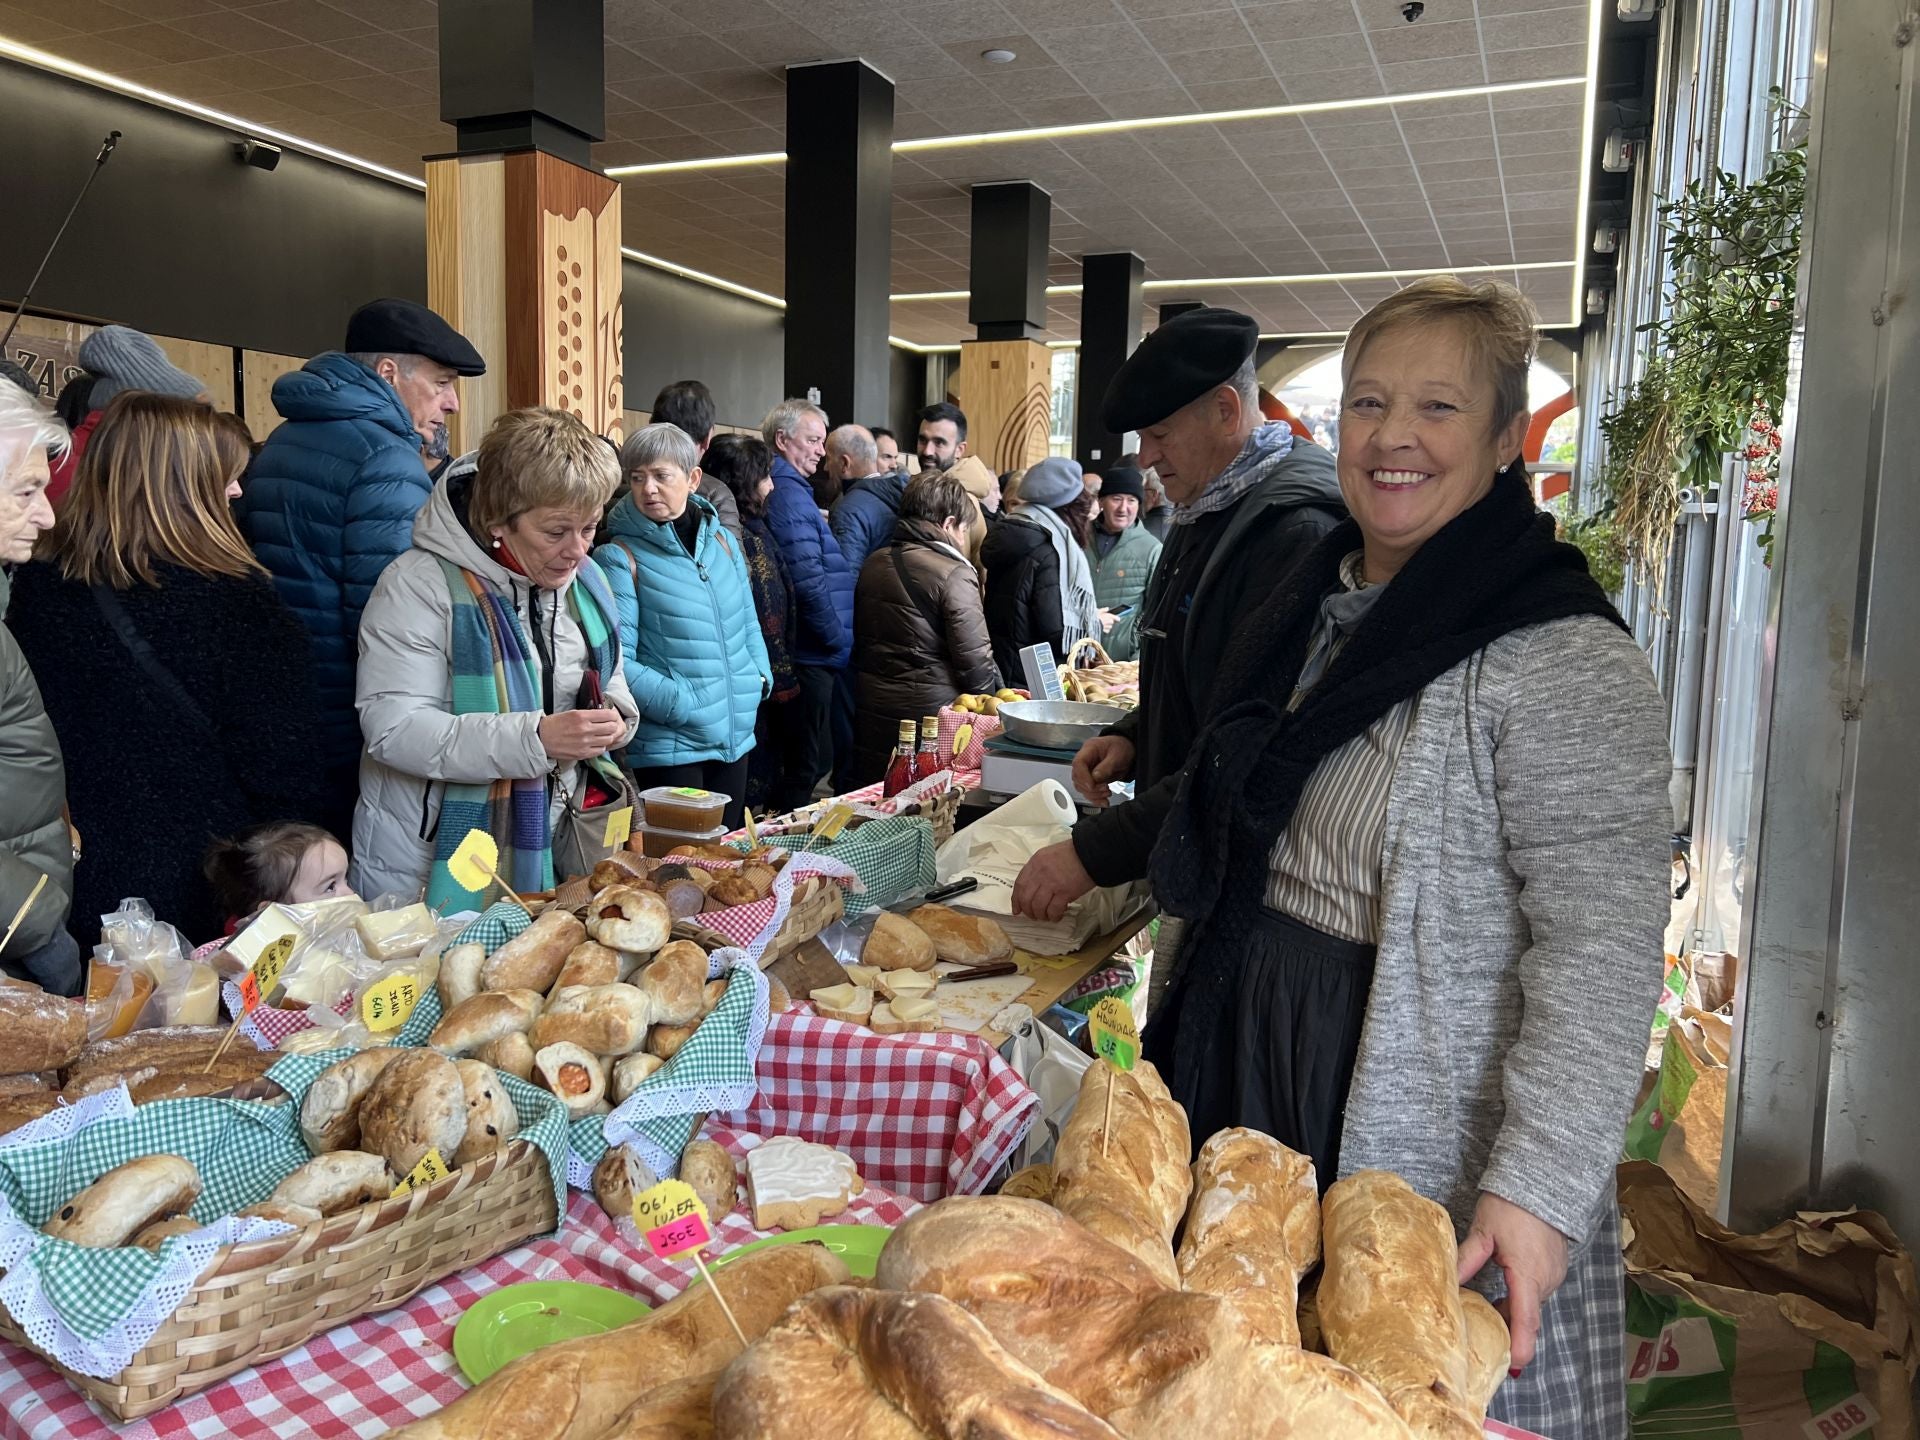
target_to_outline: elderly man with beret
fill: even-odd
[[[1036,853],[1019,876],[1013,901],[1019,912],[1052,921],[1094,887],[1142,879],[1230,637],[1295,561],[1346,516],[1332,454],[1310,444],[1297,444],[1289,425],[1262,417],[1253,358],[1259,329],[1251,317],[1209,306],[1180,315],[1153,330],[1117,373],[1104,398],[1103,423],[1110,433],[1139,432],[1139,465],[1153,468],[1174,506],[1172,528],[1138,611],[1141,706],[1079,751],[1074,763],[1075,786],[1096,805],[1107,802],[1111,783],[1133,780],[1136,799],[1081,819],[1070,840]]]

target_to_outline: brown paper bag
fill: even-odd
[[[1716,1201],[1724,1139],[1731,1023],[1727,1017],[1685,1007],[1667,1030],[1657,1082],[1644,1091],[1627,1128],[1622,1158],[1653,1161],[1669,1172],[1685,1192],[1705,1209]]]
[[[1697,1440],[1913,1440],[1912,1383],[1920,1361],[1920,1297],[1912,1259],[1881,1215],[1869,1211],[1806,1213],[1758,1235],[1741,1236],[1717,1224],[1677,1188],[1672,1177],[1648,1162],[1631,1161],[1618,1170],[1628,1278],[1627,1353],[1630,1407],[1636,1437],[1693,1437]]]

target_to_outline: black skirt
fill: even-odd
[[[1181,960],[1186,982],[1178,987],[1167,1010],[1148,1025],[1143,1045],[1188,1113],[1195,1149],[1218,1130],[1237,1125],[1259,1130],[1313,1159],[1322,1191],[1336,1179],[1344,1111],[1372,982],[1375,947],[1333,938],[1286,916],[1262,909],[1245,952],[1230,966],[1207,954],[1204,928]]]

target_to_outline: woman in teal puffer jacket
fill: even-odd
[[[608,515],[608,541],[593,553],[615,596],[627,678],[641,717],[625,757],[641,790],[656,786],[689,787],[722,792],[732,797],[725,819],[730,828],[741,825],[757,709],[771,688],[770,665],[738,541],[724,530],[712,505],[695,494],[700,477],[694,443],[676,426],[656,423],[639,429],[621,448],[622,469],[630,488]]]

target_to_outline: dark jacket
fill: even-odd
[[[1171,530],[1141,608],[1141,706],[1109,730],[1134,741],[1136,798],[1082,819],[1072,832],[1076,853],[1097,884],[1112,885],[1143,877],[1186,758],[1209,707],[1215,676],[1238,623],[1257,609],[1280,578],[1346,515],[1332,454],[1313,444],[1297,443],[1268,476],[1230,508]]]
[[[1044,642],[1051,646],[1058,663],[1064,622],[1058,559],[1047,531],[1034,524],[1001,522],[991,524],[981,549],[980,561],[985,574],[985,613],[995,664],[1011,685],[1025,684],[1019,657],[1020,649]]]
[[[47,884],[0,957],[0,961],[15,962],[47,945],[65,923],[71,896],[72,874],[71,845],[62,809],[65,798],[65,780],[61,749],[30,665],[7,627],[0,623],[0,928],[9,922],[45,875]],[[4,601],[5,578],[0,575],[0,609]]]
[[[332,351],[274,382],[272,401],[286,422],[274,430],[252,463],[238,514],[243,532],[287,605],[311,634],[324,760],[346,776],[357,766],[361,742],[354,706],[357,634],[361,613],[386,565],[410,547],[413,521],[432,490],[413,423],[395,390],[356,360]]]
[[[965,557],[947,543],[939,528],[922,520],[901,521],[892,541],[868,556],[856,590],[854,666],[858,704],[854,764],[860,785],[882,777],[900,721],[931,716],[961,693],[989,693],[999,688],[1000,676],[992,657],[977,574]]]
[[[736,498],[725,482],[716,478],[704,476],[697,491],[700,497],[708,501],[714,508],[722,525],[737,538],[744,538],[744,529]]]
[[[776,456],[772,469],[774,488],[768,502],[768,525],[778,545],[794,591],[797,619],[793,656],[794,664],[840,670],[848,663],[852,641],[854,578],[817,504],[811,486],[783,456]]]
[[[33,562],[18,572],[8,621],[36,675],[66,759],[67,798],[85,853],[74,871],[72,931],[85,951],[98,939],[99,919],[126,897],[146,898],[159,916],[196,941],[220,935],[225,919],[199,872],[210,841],[261,821],[314,819],[322,799],[314,717],[314,680],[308,637],[265,579],[209,578],[172,566],[158,569],[160,584],[116,592],[135,628],[203,714],[196,719],[136,664],[98,608],[88,586],[63,579],[51,565]]]
[[[862,478],[854,482],[831,507],[829,524],[850,572],[858,580],[868,556],[889,543],[893,538],[907,481],[905,475],[889,472]]]
[[[799,690],[793,666],[794,612],[793,589],[777,546],[763,516],[742,518],[743,540],[747,570],[754,602],[768,656],[773,688],[769,700],[782,703],[793,698]]]

